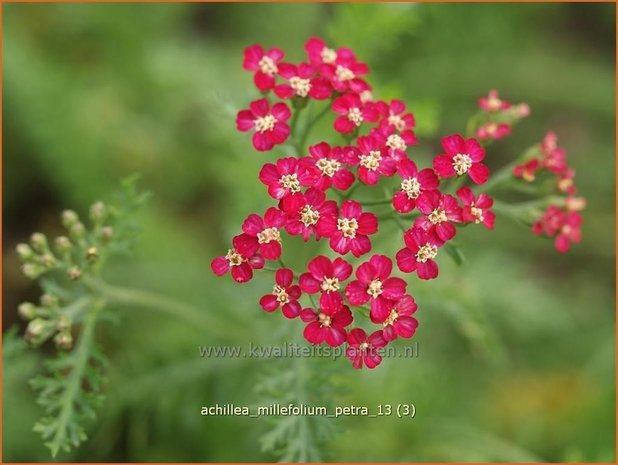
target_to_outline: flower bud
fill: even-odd
[[[48,250],[48,246],[46,236],[41,233],[33,233],[31,237],[31,242],[32,248],[36,251],[40,253],[44,253]]]
[[[70,328],[72,323],[70,318],[69,317],[65,315],[61,315],[58,320],[56,324],[56,329],[59,331],[64,331]]]
[[[55,239],[55,243],[57,250],[61,253],[66,253],[70,251],[72,247],[72,244],[68,237],[64,236],[60,236]]]
[[[77,241],[84,238],[86,232],[85,227],[82,223],[78,221],[71,226],[69,232],[70,237],[74,240]]]
[[[68,270],[67,275],[71,280],[78,280],[81,276],[81,271],[76,265]]]
[[[24,243],[19,243],[16,248],[16,251],[21,260],[25,261],[31,259],[34,255],[34,253],[32,249],[29,245]]]
[[[38,278],[43,272],[45,270],[38,265],[31,263],[25,263],[21,268],[22,271],[25,276],[31,279],[35,279]]]
[[[112,238],[113,234],[113,228],[109,226],[108,226],[101,228],[101,239],[104,241],[108,241]]]
[[[96,261],[99,255],[98,250],[96,247],[91,247],[87,249],[86,254],[86,259],[91,262],[92,262]]]
[[[49,294],[46,293],[41,295],[40,299],[41,305],[47,308],[54,308],[58,306],[59,300],[56,296]]]
[[[56,264],[56,260],[54,256],[48,253],[40,256],[41,263],[47,268],[53,268]]]
[[[49,338],[54,331],[54,327],[51,321],[40,318],[35,318],[28,324],[25,335],[26,339],[33,345],[38,345],[44,342]]]
[[[99,201],[93,204],[90,209],[90,217],[91,221],[95,224],[99,224],[106,219],[107,210],[104,203]]]
[[[23,302],[18,307],[18,313],[21,318],[28,321],[33,319],[36,316],[37,310],[35,305],[29,302]]]
[[[78,214],[71,210],[66,210],[62,212],[61,219],[63,225],[68,229],[70,229],[75,223],[79,222],[79,219]]]
[[[566,201],[566,206],[569,211],[580,211],[584,209],[586,205],[586,199],[582,197],[568,197]]]
[[[63,331],[56,334],[54,338],[54,342],[59,349],[69,349],[72,347],[73,339],[71,333],[67,331]]]

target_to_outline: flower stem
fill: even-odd
[[[305,127],[301,137],[300,137],[298,146],[299,152],[302,151],[306,143],[306,141],[311,131],[315,125],[323,116],[327,114],[331,106],[331,101],[329,101],[327,105],[316,115],[309,121]]]

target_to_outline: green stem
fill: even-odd
[[[58,415],[56,432],[50,442],[50,448],[53,456],[55,457],[65,442],[70,420],[74,413],[75,405],[75,401],[81,388],[90,357],[91,348],[93,341],[94,329],[96,325],[99,311],[102,307],[101,303],[97,303],[93,307],[84,320],[78,343],[75,349],[71,354],[75,362],[68,376],[65,384],[67,387],[62,394],[60,402],[62,406]]]
[[[329,101],[327,105],[314,117],[310,120],[304,129],[303,133],[299,140],[299,149],[301,150],[305,147],[306,141],[311,131],[315,125],[323,116],[327,114],[331,107],[331,101]]]
[[[221,334],[230,334],[229,329],[229,325],[219,319],[214,317],[206,311],[152,292],[121,287],[108,284],[100,280],[91,280],[85,280],[86,285],[100,293],[100,295],[110,303],[122,306],[133,306],[140,307],[156,311],[170,316],[182,318],[189,322]]]

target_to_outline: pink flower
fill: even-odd
[[[477,130],[477,137],[484,140],[489,139],[498,140],[510,135],[511,131],[511,125],[504,123],[500,123],[488,122],[481,126]]]
[[[357,143],[360,154],[358,155],[359,165],[358,172],[359,178],[362,182],[368,185],[374,185],[378,183],[380,175],[387,176],[391,176],[395,174],[397,168],[397,164],[396,160],[389,156],[382,140],[377,135],[372,136],[362,136],[358,138]]]
[[[293,273],[290,269],[284,268],[276,270],[275,277],[275,283],[272,293],[263,296],[260,300],[260,304],[265,312],[272,312],[280,307],[284,316],[291,319],[297,317],[301,311],[301,306],[298,300],[301,294],[301,288],[297,285],[293,285]]]
[[[545,135],[543,140],[541,143],[541,149],[545,155],[548,155],[558,148],[557,143],[558,138],[555,132],[551,131]]]
[[[347,48],[340,48],[336,50],[329,48],[323,40],[316,37],[312,37],[306,42],[305,47],[309,60],[313,65],[334,64],[338,59],[351,60],[356,60],[355,56],[351,49]]]
[[[539,159],[534,158],[522,164],[518,165],[513,168],[513,176],[522,178],[525,182],[533,182],[536,177],[536,173],[541,167]]]
[[[264,164],[259,174],[260,181],[268,187],[268,192],[271,197],[279,200],[290,194],[301,192],[302,187],[310,187],[314,185],[318,179],[319,173],[313,165],[293,157],[287,157],[277,160],[276,164],[268,163]]]
[[[358,62],[354,54],[348,49],[339,49],[334,57],[328,50],[328,48],[322,48],[321,57],[323,63],[320,67],[320,71],[321,75],[330,80],[331,85],[336,91],[341,93],[350,92],[358,94],[368,89],[367,83],[359,77],[368,74],[369,70],[368,66],[364,63]],[[311,55],[315,58],[315,50],[317,47],[313,46],[314,51]],[[323,62],[325,57],[327,62]]]
[[[511,105],[509,102],[501,100],[499,97],[498,91],[494,89],[490,90],[487,98],[481,97],[478,102],[480,108],[486,111],[490,112],[494,112],[508,109]]]
[[[370,259],[359,266],[355,273],[357,280],[350,282],[347,286],[345,292],[348,299],[351,305],[361,306],[370,301],[371,310],[370,313],[371,320],[375,323],[382,323],[387,319],[393,307],[395,301],[399,300],[405,293],[406,289],[406,283],[402,278],[390,277],[392,270],[392,261],[387,257],[383,255],[373,255]]]
[[[374,368],[380,364],[382,359],[378,349],[382,348],[388,344],[387,340],[384,337],[382,330],[374,331],[368,338],[365,331],[360,328],[355,328],[350,331],[347,337],[348,347],[346,351],[346,355],[352,362],[354,368],[359,369],[364,365],[370,369]]]
[[[261,46],[256,44],[245,49],[244,54],[243,68],[250,71],[255,71],[254,80],[256,86],[260,91],[264,92],[273,88],[275,83],[275,77],[278,72],[278,68],[277,63],[281,61],[284,56],[284,52],[278,48],[272,48],[266,52]]]
[[[574,184],[575,172],[576,171],[568,167],[559,177],[557,184],[558,190],[567,194],[572,195],[576,194],[577,190],[576,186]]]
[[[555,205],[550,205],[541,218],[534,223],[532,229],[533,233],[540,234],[555,238],[554,246],[557,251],[563,253],[568,251],[571,243],[577,243],[581,242],[582,236],[581,227],[583,222],[583,218],[578,212],[572,211],[565,211]]]
[[[290,118],[291,114],[289,109],[285,103],[275,103],[271,109],[267,99],[260,99],[250,103],[250,108],[245,110],[241,110],[237,115],[236,121],[237,129],[244,132],[251,130],[255,131],[253,137],[253,144],[256,150],[261,151],[267,151],[272,149],[276,144],[280,144],[286,141],[290,132],[290,128],[286,122]]]
[[[582,239],[582,233],[581,228],[583,221],[582,216],[576,212],[566,212],[564,220],[558,234],[555,239],[555,248],[558,252],[563,253],[567,252],[570,248],[570,243],[580,243]]]
[[[486,194],[482,192],[476,199],[470,187],[464,186],[457,190],[457,195],[463,204],[462,213],[462,218],[464,222],[473,222],[477,224],[483,223],[489,230],[493,229],[495,221],[495,214],[489,210],[493,205],[493,199]]]
[[[554,174],[558,176],[562,175],[569,167],[568,166],[566,156],[566,152],[560,148],[556,148],[551,152],[545,155],[541,162],[542,166],[549,171]]]
[[[316,239],[320,238],[317,228],[322,218],[324,217],[337,215],[337,205],[335,201],[327,200],[324,192],[315,188],[311,188],[304,193],[295,193],[284,197],[281,203],[281,207],[289,217],[285,227],[286,231],[292,235],[302,235],[304,241],[307,241],[311,235],[316,235]]]
[[[380,127],[395,131],[400,134],[411,133],[411,129],[415,126],[415,118],[411,112],[406,113],[406,107],[404,102],[399,100],[391,100],[390,104],[381,101],[376,103],[376,106],[381,116]]]
[[[451,223],[457,223],[462,221],[461,210],[456,199],[452,196],[448,194],[442,194],[436,190],[423,192],[418,198],[416,202],[416,206],[425,216],[419,217],[415,222],[415,227],[420,227],[427,231],[434,232],[439,239],[446,242],[456,235],[456,227]]]
[[[253,276],[253,269],[261,269],[264,265],[264,258],[260,255],[247,255],[239,251],[240,247],[239,239],[240,235],[233,238],[233,248],[229,249],[227,255],[214,258],[211,263],[211,270],[218,276],[222,276],[230,271],[233,278],[236,282],[243,283],[249,281]]]
[[[403,295],[394,305],[388,317],[383,323],[384,328],[383,333],[384,339],[390,342],[398,337],[409,338],[413,336],[418,326],[418,321],[412,315],[417,311],[417,305],[414,300],[410,295]]]
[[[402,177],[401,189],[394,195],[392,205],[399,213],[408,213],[414,209],[416,205],[416,200],[423,192],[437,189],[439,185],[439,181],[433,170],[428,168],[418,171],[416,164],[407,158],[399,162],[397,166],[397,173]]]
[[[352,266],[348,262],[341,258],[336,258],[332,261],[325,256],[318,256],[309,262],[308,267],[309,272],[301,274],[299,281],[299,285],[303,292],[310,294],[321,292],[320,303],[322,307],[336,305],[337,302],[342,302],[342,298],[339,292],[342,283],[349,278],[353,270]]]
[[[252,255],[258,252],[267,260],[277,260],[281,255],[280,229],[285,226],[287,219],[286,214],[277,208],[271,207],[265,213],[263,218],[256,214],[250,214],[243,223],[242,228],[244,234],[240,235],[238,241],[240,250],[247,254]]]
[[[334,123],[335,129],[341,133],[351,133],[364,122],[373,122],[377,121],[379,114],[371,102],[363,103],[357,94],[346,94],[335,99],[332,106],[333,111],[341,116],[337,117]]]
[[[434,260],[438,252],[439,247],[444,243],[432,233],[419,228],[410,228],[404,235],[404,240],[406,247],[402,249],[396,254],[396,258],[398,267],[402,272],[409,273],[416,271],[419,278],[427,280],[437,278],[439,270],[437,264]]]
[[[277,85],[274,90],[276,95],[281,98],[290,98],[294,97],[305,98],[310,97],[316,100],[323,100],[329,98],[332,93],[332,87],[327,79],[317,76],[315,68],[308,64],[302,63],[297,66],[292,64],[286,64],[282,63],[279,67],[279,73],[288,83]]]
[[[332,186],[341,190],[346,190],[353,184],[355,177],[353,173],[343,165],[353,163],[358,160],[352,151],[352,158],[349,157],[350,150],[339,147],[332,148],[329,144],[325,142],[320,143],[309,147],[309,152],[316,167],[321,172],[321,176],[316,183],[314,187],[322,190],[326,190]]]
[[[377,216],[372,213],[367,212],[363,212],[360,204],[352,200],[347,200],[342,203],[338,218],[337,215],[325,216],[318,225],[318,232],[322,235],[330,238],[329,244],[332,249],[342,255],[344,255],[351,251],[355,257],[359,257],[371,250],[371,242],[368,236],[377,232],[378,228],[378,223]]]
[[[439,176],[443,178],[449,178],[455,176],[460,176],[467,173],[475,184],[483,184],[489,177],[489,169],[481,162],[485,156],[485,152],[476,139],[470,138],[466,140],[460,135],[456,134],[442,138],[442,145],[446,153],[437,156],[433,162],[434,169]]]
[[[308,324],[305,329],[303,334],[306,340],[315,345],[325,342],[332,347],[341,346],[346,340],[347,335],[345,327],[353,322],[353,317],[348,307],[339,302],[329,301],[321,305],[319,312],[311,308],[304,308],[300,314],[301,319]]]

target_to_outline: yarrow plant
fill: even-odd
[[[491,143],[511,135],[513,127],[531,112],[527,103],[513,104],[501,98],[495,89],[478,100],[479,111],[469,119],[466,134],[446,135],[428,167],[409,150],[418,143],[415,117],[402,100],[381,101],[374,98],[372,87],[366,79],[370,69],[348,47],[333,48],[320,38],[311,38],[305,43],[306,62],[288,63],[282,50],[254,45],[245,49],[243,67],[254,74],[254,84],[262,96],[237,113],[236,126],[239,131],[253,131],[253,148],[263,153],[280,147],[284,156],[265,162],[258,176],[276,205],[268,206],[264,214],[251,213],[242,224],[241,232],[232,239],[228,253],[212,260],[212,270],[219,277],[229,272],[238,283],[248,282],[259,269],[276,272],[272,292],[261,297],[260,304],[267,313],[280,309],[285,318],[305,321],[304,336],[310,344],[326,344],[334,347],[347,344],[346,353],[355,368],[374,368],[382,362],[379,350],[398,338],[412,338],[419,324],[414,315],[418,307],[411,293],[411,274],[425,281],[439,277],[438,261],[443,249],[453,256],[459,253],[453,239],[461,227],[494,229],[496,210],[530,225],[534,233],[554,238],[556,250],[563,252],[581,239],[581,211],[586,201],[575,196],[574,171],[567,163],[565,151],[558,147],[554,132],[492,176],[486,163],[492,159],[486,152]],[[283,264],[284,233],[325,243],[328,248],[307,263],[305,272],[296,272]],[[394,219],[401,228],[401,247],[394,258],[379,253],[373,248],[372,237],[378,233],[380,222]],[[391,178],[397,179],[397,187],[365,201],[352,196],[360,185],[374,187]],[[515,204],[492,199],[490,191],[526,191],[534,196],[532,201]],[[331,114],[333,138],[306,143],[314,125]],[[555,179],[551,190],[530,186],[542,175]],[[368,334],[361,326],[364,318],[373,327]],[[390,206],[389,212],[371,211]]]

